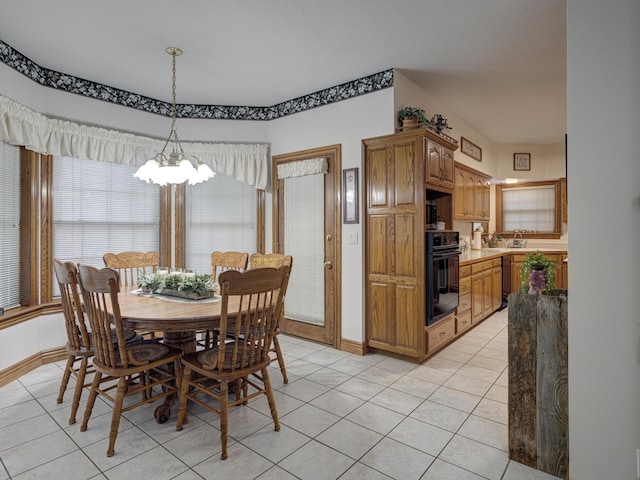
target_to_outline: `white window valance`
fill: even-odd
[[[283,163],[277,165],[277,173],[278,179],[283,179],[309,175],[324,174],[328,173],[328,163],[326,158],[315,158],[311,159],[308,159]]]
[[[163,148],[165,141],[109,129],[84,125],[64,120],[48,117],[32,110],[0,94],[0,139],[9,143],[22,146],[42,154],[59,155],[129,165],[142,165]],[[267,190],[268,185],[268,144],[248,144],[181,142],[186,153],[194,155],[217,172],[258,188]]]

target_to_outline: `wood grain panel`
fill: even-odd
[[[416,223],[416,215],[403,214],[401,215],[395,215],[395,240],[394,244],[395,250],[395,275],[398,277],[416,277],[417,274],[416,269],[416,237],[418,234],[415,227]]]
[[[389,266],[389,246],[388,219],[388,215],[370,215],[368,219],[368,228],[367,237],[368,241],[367,256],[367,266],[369,274],[386,275],[390,275]]]
[[[441,180],[441,147],[433,141],[429,140],[427,142],[427,153],[425,165],[425,183],[433,183],[438,184]]]
[[[455,317],[452,315],[438,322],[427,330],[428,342],[428,353],[430,354],[447,344],[451,340],[455,337]]]
[[[369,340],[386,344],[391,343],[391,320],[388,314],[388,306],[389,296],[393,294],[390,285],[386,283],[372,282],[369,285],[369,301],[368,320]]]
[[[537,328],[536,315],[531,315],[536,309],[536,296],[511,294],[509,298],[508,322],[509,356],[508,403],[509,410],[508,427],[509,458],[518,462],[535,468],[537,443],[536,434],[536,358]]]
[[[389,183],[387,167],[387,148],[384,146],[376,146],[375,148],[371,147],[368,150],[368,156],[366,165],[368,196],[369,208],[389,208],[390,205],[387,187]]]
[[[536,375],[538,380],[537,385],[537,469],[565,479],[568,467],[568,361],[568,330],[567,325],[568,315],[566,298],[546,296],[543,301],[537,301],[537,364]]]
[[[400,144],[394,146],[394,169],[395,191],[395,206],[409,206],[414,210],[416,207],[416,184],[415,171],[416,165],[415,144],[413,140],[409,142]]]
[[[409,285],[404,284],[396,286],[395,292],[396,296],[395,323],[395,344],[398,348],[398,352],[416,356],[416,352],[420,350],[420,346],[421,332],[424,327],[424,322],[418,322],[420,313],[417,298],[419,293],[415,285]],[[402,351],[406,349],[406,353]]]
[[[456,316],[456,334],[460,333],[471,327],[472,323],[471,318],[471,312],[467,309],[466,313]]]
[[[53,253],[53,159],[52,155],[42,155],[40,163],[40,243],[41,247],[40,256],[40,287],[41,295],[40,302],[45,303],[53,302],[53,277],[52,273]],[[30,156],[36,160],[38,155],[34,152],[29,152]],[[37,255],[37,250],[38,246],[36,243],[34,254]],[[36,228],[35,223],[32,228]]]

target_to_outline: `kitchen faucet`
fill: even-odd
[[[522,234],[519,230],[515,230],[514,235],[513,242],[512,244],[513,248],[517,248],[524,247],[527,243],[523,242],[523,238]],[[519,235],[519,241],[517,238]]]

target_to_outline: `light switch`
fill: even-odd
[[[357,232],[353,232],[348,234],[348,244],[358,244],[358,234]]]

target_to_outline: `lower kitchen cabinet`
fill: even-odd
[[[428,353],[431,354],[445,345],[455,337],[456,333],[456,318],[453,314],[427,328],[427,337]]]
[[[518,293],[521,285],[520,275],[522,264],[526,258],[526,254],[512,254],[504,257],[503,282],[503,294],[505,297],[512,293]],[[556,287],[559,289],[568,289],[567,282],[564,273],[564,268],[565,264],[563,262],[566,257],[566,254],[548,253],[541,251],[546,256],[557,262],[558,266],[556,270]]]

